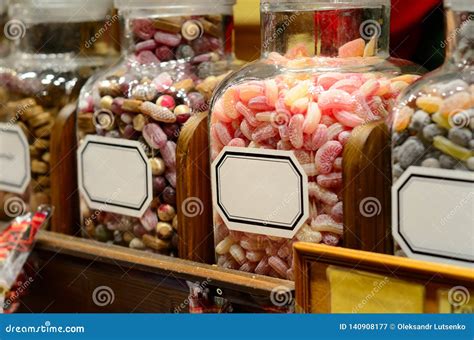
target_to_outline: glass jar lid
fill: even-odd
[[[463,11],[474,12],[474,5],[472,0],[445,0],[444,5],[445,3],[445,7],[458,11]]]

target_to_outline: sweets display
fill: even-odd
[[[34,209],[40,205],[50,203],[51,188],[50,175],[50,140],[56,116],[63,107],[77,98],[80,88],[94,71],[106,63],[106,56],[111,54],[113,50],[108,40],[109,34],[105,33],[92,41],[91,34],[104,25],[112,2],[105,1],[91,9],[88,13],[75,16],[74,20],[64,11],[77,9],[84,1],[67,1],[55,4],[39,1],[32,2],[17,0],[10,5],[9,9],[11,18],[22,18],[24,23],[17,37],[15,46],[7,67],[2,68],[0,75],[0,85],[2,92],[2,105],[0,109],[0,119],[2,126],[0,137],[5,138],[8,133],[14,131],[19,137],[15,145],[9,145],[10,149],[2,149],[2,166],[7,170],[2,175],[2,184],[9,184],[2,194],[1,213],[2,218],[8,217],[7,202],[16,197],[21,199],[25,208],[29,206]],[[30,171],[32,179],[26,189],[14,187],[19,185],[12,182],[15,173],[27,175]],[[16,159],[18,150],[30,155],[26,165]],[[24,137],[27,145],[18,144]],[[38,11],[41,15],[41,20],[37,20]],[[16,125],[21,130],[13,130]],[[9,156],[9,150],[14,152]]]
[[[309,217],[302,223],[293,239],[277,237],[271,232],[267,216],[261,225],[262,229],[259,233],[245,232],[245,226],[239,226],[238,230],[225,223],[220,211],[214,211],[215,242],[218,265],[228,268],[293,280],[292,244],[295,240],[339,246],[343,232],[343,204],[341,194],[343,183],[342,171],[344,146],[350,137],[353,129],[365,123],[386,118],[400,92],[418,78],[413,75],[401,75],[399,68],[382,58],[386,52],[380,47],[385,45],[383,34],[379,45],[377,35],[361,38],[359,30],[345,32],[346,36],[326,42],[332,46],[320,46],[321,52],[326,47],[328,55],[311,56],[307,41],[301,44],[291,32],[299,32],[298,21],[294,21],[276,36],[268,26],[263,41],[272,41],[272,47],[288,46],[285,54],[264,50],[265,58],[244,68],[218,88],[212,102],[210,124],[211,162],[228,149],[234,152],[240,148],[246,148],[283,151],[293,153],[307,176],[307,188],[309,204]],[[318,17],[332,16],[335,21],[350,12],[356,17],[372,14],[375,18],[386,13],[388,3],[377,9],[359,9],[327,3],[331,10],[296,12],[298,9],[289,4],[285,11],[279,6],[272,7],[272,1],[262,1],[262,19],[279,27],[278,19],[288,21],[291,16],[299,15],[302,19],[314,15]],[[276,206],[270,215],[277,215],[282,207],[291,206],[289,198],[282,200],[281,206]],[[258,209],[259,202],[252,202],[257,207],[238,210],[251,213]],[[326,41],[311,37],[315,46]],[[334,43],[345,39],[344,43],[334,50]],[[255,224],[258,218],[251,216],[248,223]],[[271,188],[260,187],[259,190],[274,192]],[[322,35],[335,33],[322,30]],[[247,157],[243,151],[239,158]],[[223,174],[220,183],[227,179]],[[353,40],[348,40],[352,33]],[[274,154],[283,157],[282,153]]]
[[[232,55],[226,46],[231,43],[232,29],[232,1],[213,1],[212,9],[207,8],[208,1],[198,4],[184,1],[180,15],[172,15],[164,1],[149,6],[149,16],[138,15],[142,9],[140,2],[115,1],[120,14],[124,16],[125,29],[124,36],[129,39],[125,46],[123,61],[104,74],[86,84],[81,93],[78,115],[78,133],[82,146],[78,154],[81,201],[81,216],[84,235],[97,240],[160,253],[176,255],[178,239],[177,230],[177,213],[180,208],[176,203],[176,148],[181,129],[191,116],[208,109],[208,102],[215,86],[223,78]],[[86,157],[90,143],[96,143],[92,146],[101,153],[98,143],[105,143],[116,150],[133,147],[138,154],[134,161],[145,158],[147,165],[140,176],[137,172],[143,168],[138,164],[119,164],[120,170],[101,164],[100,157],[91,160]],[[141,201],[136,206],[126,192],[131,183],[121,179],[129,176],[133,177],[133,187],[144,188],[145,202]],[[100,194],[91,193],[87,183],[94,181],[92,174],[104,177],[114,192],[96,182],[94,190]],[[106,175],[115,172],[114,180]],[[150,167],[150,177],[146,174]],[[135,170],[126,170],[133,166]]]

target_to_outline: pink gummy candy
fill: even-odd
[[[316,183],[312,182],[311,181],[308,185],[308,190],[310,197],[313,197],[322,202],[329,205],[333,205],[337,203],[338,202],[338,198],[336,194],[328,190],[321,187]]]
[[[303,126],[303,130],[305,134],[312,134],[316,129],[321,119],[321,113],[318,104],[314,102],[309,102],[308,107]]]
[[[161,155],[167,167],[174,168],[176,167],[176,143],[175,143],[171,141],[167,141],[165,145],[160,150]]]
[[[333,165],[334,160],[341,154],[343,148],[340,142],[336,141],[329,141],[323,145],[316,153],[315,160],[316,166],[320,174],[327,174],[331,172]]]
[[[328,138],[327,129],[326,125],[320,124],[319,123],[315,130],[313,133],[312,138],[312,142],[314,150],[318,149],[328,141]]]
[[[220,142],[224,145],[228,145],[232,139],[233,134],[229,125],[225,124],[219,122],[214,125],[216,134],[219,139]]]
[[[278,99],[278,88],[277,84],[275,80],[269,80],[265,81],[265,95],[267,102],[268,106],[275,107],[276,102]]]
[[[364,123],[364,120],[358,116],[347,111],[341,110],[335,110],[334,113],[334,117],[342,124],[348,127],[352,128],[360,125]]]
[[[248,121],[244,119],[241,123],[240,128],[240,130],[245,137],[249,140],[252,140],[252,136],[254,129],[248,122]]]
[[[256,128],[252,134],[252,138],[251,139],[256,142],[261,142],[273,137],[276,136],[277,132],[271,124],[264,124]]]
[[[234,138],[229,142],[228,146],[239,147],[245,147],[246,145],[245,141],[243,139],[239,138]]]
[[[330,126],[329,126],[327,131],[328,135],[328,140],[335,140],[340,133],[344,131],[344,127],[342,124],[338,123],[335,123]]]
[[[154,35],[154,39],[157,43],[165,45],[172,47],[177,46],[180,44],[181,40],[181,36],[179,33],[173,34],[175,33],[169,33],[161,31],[157,31]]]
[[[149,64],[156,63],[156,64],[160,63],[160,61],[153,52],[147,50],[143,50],[137,55],[137,59],[140,64]]]
[[[338,135],[337,140],[343,145],[345,145],[351,136],[351,133],[348,131],[343,131]]]
[[[268,263],[273,270],[282,278],[286,278],[286,274],[288,270],[289,269],[287,265],[283,260],[276,256],[272,256],[268,259]]]
[[[255,127],[257,126],[259,122],[257,120],[253,111],[247,107],[241,102],[237,102],[236,106],[235,104],[235,109],[244,117],[251,126]]]
[[[245,85],[240,87],[239,92],[239,97],[242,102],[247,103],[253,98],[256,97],[261,96],[264,94],[264,90],[261,86],[257,85]]]
[[[332,207],[331,212],[331,217],[334,218],[335,221],[341,223],[343,219],[343,202],[338,202]]]
[[[272,108],[272,106],[268,105],[267,102],[267,98],[264,96],[258,96],[249,100],[248,105],[249,108],[254,110],[263,111],[271,110]]]
[[[151,39],[156,31],[155,27],[154,29],[153,21],[149,19],[136,19],[132,21],[132,32],[139,38],[143,40]]]
[[[289,123],[289,139],[292,145],[297,149],[301,148],[303,145],[304,140],[303,139],[303,130],[304,116],[301,114],[295,114],[291,119]]]
[[[356,102],[351,96],[351,95],[344,91],[335,89],[337,90],[329,90],[321,94],[320,94],[318,102],[320,109],[324,110],[331,109],[335,109],[351,111],[355,108]]]
[[[255,273],[261,275],[266,275],[269,273],[270,269],[270,267],[268,263],[268,256],[266,256],[262,258],[255,269]]]
[[[317,178],[317,184],[324,188],[336,188],[341,186],[342,184],[342,173],[329,173],[331,174],[323,175],[318,175]]]
[[[156,43],[153,39],[149,39],[149,40],[142,41],[136,44],[135,47],[135,51],[138,52],[146,50],[154,50],[156,47]]]

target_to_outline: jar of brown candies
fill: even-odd
[[[41,204],[50,202],[50,138],[57,114],[65,105],[74,101],[79,94],[80,89],[90,75],[107,61],[105,57],[113,53],[109,28],[113,23],[114,18],[108,15],[111,11],[112,5],[111,1],[65,0],[11,0],[9,8],[9,26],[5,30],[13,44],[9,65],[0,76],[0,86],[7,92],[1,103],[0,116],[1,126],[0,135],[0,187],[2,200],[0,204],[2,218],[9,218],[18,215],[30,205],[33,210]]]
[[[393,113],[392,138],[392,229],[394,237],[404,254],[417,259],[442,262],[472,268],[474,259],[473,234],[474,208],[474,6],[471,0],[445,0],[446,22],[446,36],[440,47],[446,48],[446,56],[444,64],[438,69],[428,74],[408,88],[400,99]]]
[[[340,245],[344,229],[342,191],[344,185],[342,173],[344,146],[351,136],[354,129],[366,123],[385,119],[399,93],[418,77],[402,73],[401,62],[389,58],[390,0],[328,0],[322,1],[300,0],[261,0],[261,9],[263,54],[261,60],[246,66],[223,82],[216,91],[211,103],[210,130],[211,167],[214,214],[215,248],[218,266],[287,279],[293,279],[293,261],[292,244],[296,241]]]
[[[221,75],[226,71],[232,55],[233,18],[232,13],[233,0],[180,1],[178,5],[171,6],[168,1],[115,1],[123,25],[121,62],[88,82],[81,92],[78,115],[77,127],[81,145],[78,151],[78,168],[82,223],[84,235],[97,240],[160,253],[176,255],[177,240],[177,214],[181,208],[176,203],[176,153],[178,137],[182,127],[191,116],[199,112],[206,111],[209,98]]]
[[[0,26],[4,29],[4,33],[0,37],[0,58],[5,58],[9,53],[10,47],[10,43],[12,36],[15,37],[15,23],[13,22],[8,23],[8,17],[7,8],[8,0],[0,0]]]

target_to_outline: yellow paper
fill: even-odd
[[[339,267],[329,266],[327,270],[327,276],[330,284],[331,304],[331,313],[422,313],[423,309],[425,293],[425,289],[423,285],[408,282],[384,276],[361,271],[344,269]]]
[[[438,295],[439,313],[461,313],[474,314],[474,292],[470,291],[466,288],[462,286],[455,286],[448,290],[439,290]]]

